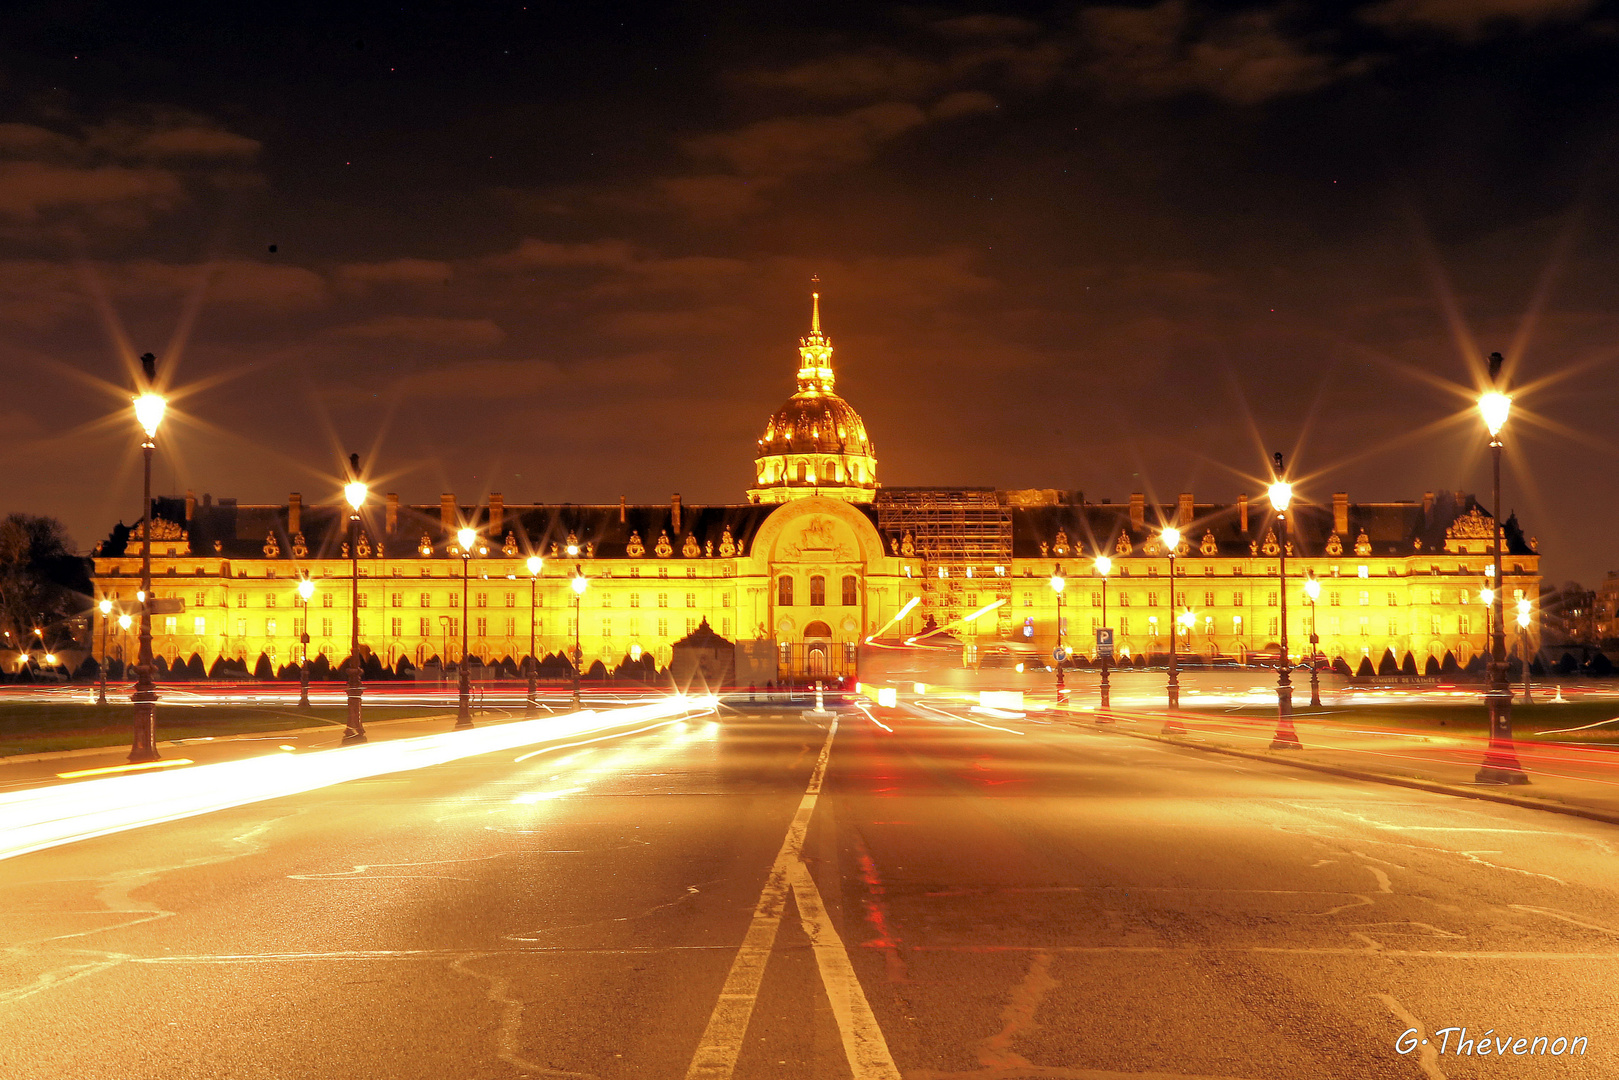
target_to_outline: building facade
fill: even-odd
[[[578,652],[584,667],[650,656],[666,667],[676,642],[707,626],[751,655],[769,657],[779,678],[853,674],[859,643],[947,629],[972,663],[997,655],[1047,659],[1059,645],[1093,658],[1096,628],[1112,626],[1120,658],[1160,657],[1173,639],[1183,654],[1240,660],[1277,653],[1280,639],[1280,555],[1287,550],[1288,651],[1305,656],[1312,625],[1328,658],[1434,669],[1450,657],[1463,666],[1486,649],[1493,518],[1464,493],[1426,494],[1421,502],[1295,504],[1283,529],[1258,498],[1208,504],[1183,493],[1175,504],[1090,502],[1077,490],[879,487],[875,451],[860,415],[834,391],[831,341],[822,331],[816,294],[810,334],[801,340],[796,392],[765,425],[746,502],[717,505],[662,504],[506,504],[498,493],[471,504],[446,492],[437,505],[403,505],[394,493],[352,515],[342,503],[251,505],[208,498],[156,499],[149,541],[141,526],[115,529],[93,559],[97,598],[136,613],[143,544],[151,547],[154,596],[165,610],[153,615],[154,651],[169,663],[225,659],[276,668],[303,659],[302,637],[334,666],[349,654],[351,618],[359,616],[361,651],[390,666],[457,662],[464,629],[469,653],[489,663]],[[1510,649],[1538,647],[1538,621],[1519,639],[1516,600],[1539,595],[1539,552],[1510,518],[1502,560]],[[114,625],[91,635],[98,658],[131,659],[138,643]],[[1172,587],[1160,532],[1170,524],[1182,532]],[[464,560],[455,534],[470,526],[480,537]],[[1322,584],[1314,607],[1301,587],[1310,574]],[[1093,560],[1105,554],[1114,562],[1105,586]],[[315,583],[307,606],[297,591],[303,578]],[[526,568],[532,554],[545,560],[537,576]]]

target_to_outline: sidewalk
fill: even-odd
[[[208,764],[289,752],[309,752],[342,746],[343,725],[325,724],[319,726],[167,741],[156,744],[163,762],[187,761],[197,764]],[[130,747],[124,744],[0,758],[0,794],[98,777],[65,777],[61,774],[126,766]],[[440,714],[399,719],[367,721],[365,725],[369,743],[386,742],[453,730],[455,715],[453,709]],[[523,720],[521,709],[505,714],[474,714],[474,726],[482,727]]]
[[[1404,732],[1356,721],[1293,720],[1303,750],[1270,750],[1276,720],[1191,713],[1173,714],[1186,727],[1186,734],[1164,735],[1167,712],[1146,710],[1111,711],[1115,723],[1098,727],[1129,736],[1295,766],[1350,777],[1545,810],[1619,824],[1619,750],[1541,742],[1518,742],[1517,758],[1531,781],[1525,785],[1477,784],[1474,779],[1487,747],[1486,738]],[[1092,713],[1074,714],[1075,723],[1090,722]]]

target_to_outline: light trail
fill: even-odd
[[[878,637],[891,626],[898,623],[912,610],[920,603],[921,597],[917,596],[908,601],[892,618],[876,631],[867,636],[866,640],[869,644],[873,639]]]
[[[418,769],[556,739],[611,731],[651,721],[713,712],[715,698],[673,695],[654,703],[608,712],[590,711],[298,755],[279,752],[254,758],[185,768],[168,772],[117,775],[0,795],[0,859],[146,826],[301,793],[362,778]]]

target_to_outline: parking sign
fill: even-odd
[[[1099,628],[1095,631],[1097,656],[1110,657],[1114,656],[1114,632],[1112,628]]]

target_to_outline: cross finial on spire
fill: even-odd
[[[819,298],[818,288],[820,279],[817,275],[812,275],[812,334],[820,334],[819,313],[819,308],[818,304]]]

